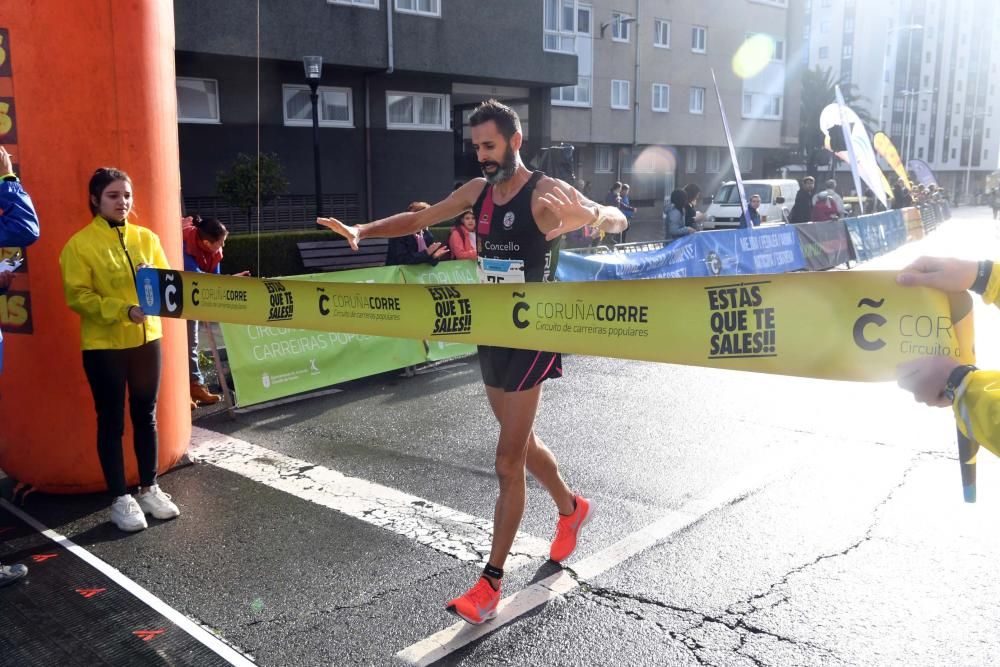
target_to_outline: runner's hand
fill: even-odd
[[[912,393],[915,400],[930,406],[941,407],[947,407],[952,404],[944,394],[949,374],[959,363],[955,358],[944,356],[934,356],[921,358],[901,364],[897,368],[897,383],[903,389]]]
[[[582,203],[579,192],[573,189],[568,194],[558,186],[554,186],[551,191],[539,197],[542,203],[560,221],[557,227],[546,234],[546,240],[552,240],[582,227],[595,223],[594,210]]]
[[[13,166],[11,154],[2,146],[0,146],[0,176],[2,176],[13,173]]]
[[[347,239],[350,246],[354,251],[358,250],[358,243],[360,239],[360,231],[357,227],[345,225],[336,218],[327,218],[317,217],[316,221],[317,225],[324,226]]]
[[[897,281],[900,285],[909,286],[925,286],[948,292],[964,292],[972,286],[976,278],[978,270],[978,265],[976,261],[948,258],[922,257],[905,268],[897,277]]]

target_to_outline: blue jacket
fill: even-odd
[[[38,240],[40,234],[38,217],[30,197],[17,181],[0,181],[0,240],[0,247],[26,247]],[[0,371],[2,371],[3,348],[2,333],[0,333]]]

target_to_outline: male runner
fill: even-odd
[[[480,281],[494,283],[545,281],[552,239],[587,225],[613,234],[627,229],[627,221],[619,208],[595,204],[563,181],[527,169],[518,157],[523,138],[519,118],[512,109],[492,99],[479,105],[469,119],[473,146],[485,178],[475,178],[452,192],[447,198],[425,210],[397,214],[377,221],[350,227],[333,218],[317,218],[317,222],[344,236],[355,250],[360,239],[404,236],[472,209],[477,219],[477,240]],[[550,492],[560,515],[550,553],[551,560],[564,561],[574,551],[580,529],[593,513],[590,501],[572,493],[562,478],[553,455],[532,430],[544,380],[563,375],[560,354],[479,345],[479,361],[489,403],[501,427],[494,465],[501,489],[495,506],[493,541],[490,556],[481,578],[463,595],[448,602],[446,608],[474,625],[494,617],[501,595],[502,570],[521,521],[525,505],[525,469]]]

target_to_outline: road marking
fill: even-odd
[[[692,501],[679,510],[668,512],[663,518],[608,547],[569,566],[563,570],[533,584],[500,602],[497,618],[477,626],[460,621],[437,633],[398,652],[395,658],[411,665],[426,666],[438,661],[464,646],[483,637],[532,610],[577,588],[580,581],[592,579],[697,522],[709,513],[732,503],[764,485],[775,473],[773,468],[762,467],[745,471],[739,479],[721,486],[704,497]]]
[[[76,556],[103,574],[158,613],[163,616],[232,665],[243,667],[255,667],[256,664],[207,630],[165,603],[161,599],[132,580],[115,568],[59,533],[49,529],[34,518],[4,499],[0,498],[0,507],[9,512],[38,532]]]
[[[492,538],[492,522],[478,518],[409,494],[362,479],[347,476],[335,470],[290,457],[236,438],[193,426],[189,456],[192,460],[206,462],[297,497],[406,537],[437,551],[467,562],[485,562],[489,554]],[[514,569],[536,560],[548,559],[549,542],[520,532],[513,546],[507,569]]]

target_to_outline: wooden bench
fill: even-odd
[[[320,272],[383,266],[386,261],[388,239],[366,239],[360,242],[358,251],[352,250],[345,239],[337,239],[329,241],[301,242],[296,243],[304,269],[310,272]]]

